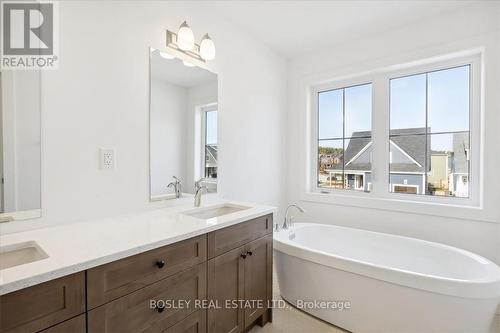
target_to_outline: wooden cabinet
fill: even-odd
[[[86,333],[86,318],[85,313],[74,318],[68,320],[62,323],[58,324],[40,332],[41,333]]]
[[[88,314],[88,324],[89,332],[115,332],[119,333],[132,332],[161,332],[180,321],[195,311],[195,300],[206,300],[206,262],[198,265],[155,283],[137,291],[92,310]],[[177,305],[173,308],[169,305],[163,306],[162,301]],[[157,302],[159,306],[151,307],[151,301]]]
[[[88,291],[88,308],[92,309],[98,306],[118,298],[195,265],[206,261],[207,255],[206,234],[198,237],[193,238],[120,260],[91,269],[87,271]]]
[[[12,293],[0,296],[0,332],[4,333],[25,332],[37,332],[76,316],[85,312],[85,273],[81,272],[75,274],[47,282]]]
[[[97,333],[126,332],[159,333],[234,333],[247,331],[256,323],[262,325],[271,320],[271,310],[267,308],[272,296],[272,215],[268,215],[120,260],[8,294],[0,296],[0,333]],[[214,301],[219,308],[213,308],[214,303],[197,301]]]
[[[208,264],[208,298],[221,308],[208,308],[207,323],[208,332],[215,333],[232,333],[241,332],[257,322],[262,326],[271,320],[271,310],[267,307],[272,298],[272,234],[270,234],[210,260]],[[238,300],[238,307],[232,307],[233,303],[226,303]]]

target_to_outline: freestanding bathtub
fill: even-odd
[[[275,263],[281,295],[285,300],[319,318],[353,332],[416,332],[420,333],[435,332],[464,332],[468,333],[491,332],[494,327],[494,320],[500,295],[500,268],[489,260],[464,250],[436,243],[410,238],[337,226],[307,223],[297,223],[291,228],[274,234]],[[342,302],[344,308],[324,305],[332,303],[308,303],[313,301]]]

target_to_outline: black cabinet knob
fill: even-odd
[[[247,254],[251,256],[253,255],[253,252],[251,251],[247,251]]]
[[[242,253],[240,256],[244,259],[248,256],[247,255],[246,253]]]
[[[165,306],[161,306],[159,304],[156,308],[156,310],[159,312],[157,313],[161,313],[165,310]]]
[[[162,268],[165,266],[165,261],[161,260],[160,260],[156,262],[156,266],[161,269]]]

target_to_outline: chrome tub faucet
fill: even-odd
[[[284,219],[282,227],[283,230],[287,230],[288,228],[292,226],[293,216],[289,217],[288,218],[289,211],[291,208],[295,208],[301,212],[301,213],[305,213],[305,211],[302,207],[297,204],[290,204],[287,208],[286,210]],[[279,224],[276,224],[276,231],[279,231]]]

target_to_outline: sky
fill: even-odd
[[[426,118],[426,101],[428,111],[427,116],[430,133],[461,131],[469,131],[469,65],[450,69],[393,79],[390,82],[390,129],[413,128],[418,127],[425,128]],[[345,137],[351,137],[353,132],[371,130],[372,100],[372,84],[367,84],[358,86],[319,93],[319,139],[342,138],[343,126],[343,98],[345,101]],[[450,150],[452,146],[452,134],[432,134],[431,139],[432,150]],[[337,141],[322,142],[321,146],[339,146]]]
[[[217,111],[208,111],[210,112],[206,112],[206,144],[208,145],[217,144]]]

